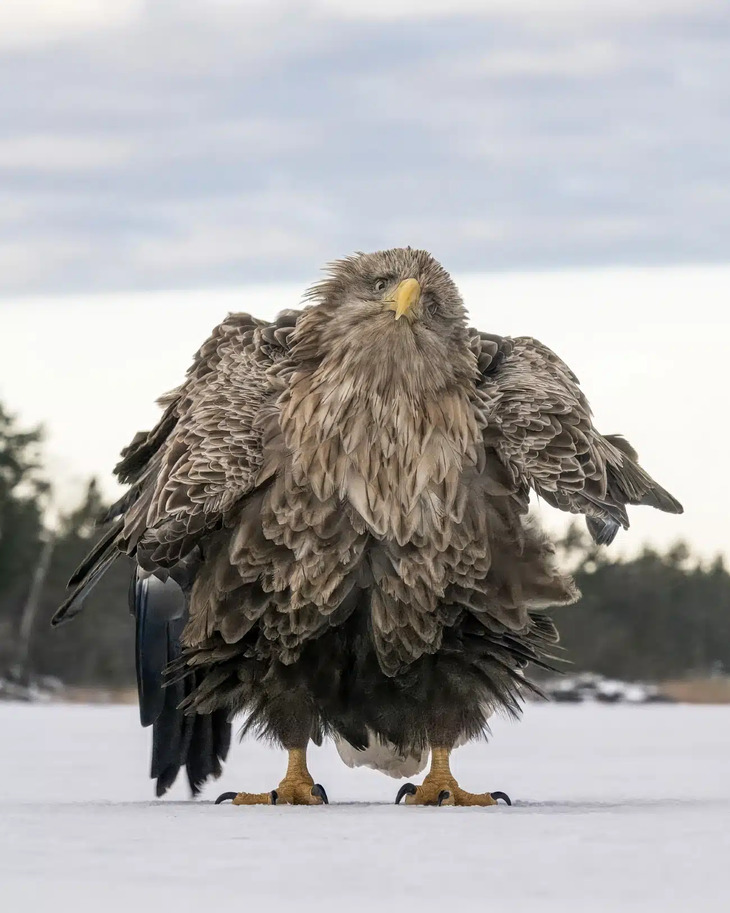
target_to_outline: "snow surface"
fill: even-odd
[[[283,772],[283,755],[251,740],[235,745],[223,776],[197,802],[187,801],[183,783],[177,783],[169,799],[153,800],[147,773],[149,733],[139,728],[135,707],[0,704],[0,909],[10,911],[124,911],[128,913],[203,911],[359,910],[534,911],[699,911],[730,911],[730,707],[591,705],[530,705],[521,724],[495,720],[491,743],[472,743],[455,753],[453,769],[466,789],[504,789],[516,805],[485,809],[396,807],[392,804],[399,782],[370,771],[346,769],[331,744],[310,752],[310,769],[330,794],[330,807],[216,807],[211,802],[221,790],[273,788]]]

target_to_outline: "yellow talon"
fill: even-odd
[[[272,805],[281,804],[304,805],[315,805],[328,804],[328,798],[323,787],[315,783],[307,768],[306,757],[306,749],[294,749],[289,752],[288,768],[285,777],[275,789],[267,793],[252,793],[224,794],[217,800],[216,805],[231,797],[233,805]]]
[[[465,791],[459,785],[450,770],[449,758],[450,750],[443,748],[432,748],[431,767],[421,786],[406,784],[399,790],[396,803],[405,797],[406,804],[414,804],[436,806],[445,805],[468,806],[491,806],[497,804],[497,799],[502,798],[509,806],[511,802],[505,793],[484,793],[476,794]]]

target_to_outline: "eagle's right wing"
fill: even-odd
[[[232,314],[216,328],[197,354],[183,384],[160,400],[165,409],[157,426],[150,432],[138,434],[124,452],[115,472],[131,488],[106,516],[113,524],[70,579],[69,586],[76,588],[52,618],[55,625],[81,611],[83,600],[120,552],[133,557],[148,571],[173,568],[185,562],[206,534],[221,525],[234,506],[255,487],[263,459],[264,413],[277,395],[271,374],[288,353],[288,340],[299,313],[286,311],[270,324],[243,314]]]

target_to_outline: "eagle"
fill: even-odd
[[[135,435],[114,471],[128,491],[107,513],[107,529],[68,583],[72,592],[53,618],[54,625],[75,616],[98,579],[120,555],[134,560],[131,602],[137,625],[137,667],[142,723],[153,725],[152,773],[161,796],[184,766],[193,792],[219,773],[230,746],[232,719],[289,753],[286,775],[274,790],[222,794],[236,804],[326,804],[328,795],[307,769],[307,745],[332,738],[345,764],[370,766],[396,777],[413,777],[431,765],[421,785],[407,782],[397,794],[409,804],[487,806],[509,798],[502,792],[468,793],[452,775],[449,758],[454,747],[486,734],[492,713],[518,714],[522,700],[537,687],[524,674],[527,664],[551,667],[559,634],[544,609],[573,602],[580,596],[572,578],[558,566],[553,545],[528,513],[531,492],[555,508],[584,516],[594,542],[608,545],[629,522],[627,505],[644,505],[679,514],[683,507],[645,472],[624,437],[598,433],[575,374],[555,353],[534,338],[498,336],[469,327],[464,304],[451,275],[425,250],[406,248],[353,255],[330,264],[323,280],[308,289],[301,310],[285,310],[272,322],[233,312],[220,324],[198,352],[182,384],[159,400],[163,413],[154,429]]]

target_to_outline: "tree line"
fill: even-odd
[[[66,582],[99,533],[94,523],[105,507],[96,482],[90,480],[82,502],[47,528],[45,515],[50,485],[42,460],[42,429],[24,429],[0,402],[0,673],[15,668],[32,675],[53,675],[72,685],[123,687],[134,683],[134,629],[126,604],[132,563],[118,560],[89,598],[86,612],[65,627],[50,629],[50,617],[64,598]],[[619,678],[648,681],[730,671],[730,576],[720,556],[710,562],[700,561],[682,541],[662,553],[648,547],[635,557],[612,559],[610,549],[598,549],[592,544],[580,523],[574,522],[558,543],[559,559],[573,569],[583,597],[576,605],[551,610],[561,632],[561,657],[570,662],[569,671],[592,671]]]

